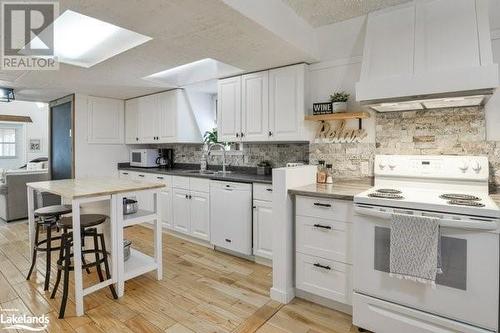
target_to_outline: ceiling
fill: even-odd
[[[0,85],[15,88],[17,100],[49,101],[75,92],[92,95],[125,99],[164,90],[168,87],[141,78],[163,70],[205,58],[212,58],[248,71],[258,70],[311,60],[310,55],[280,38],[276,35],[219,0],[109,0],[103,1],[83,0],[60,0],[60,14],[69,9],[151,37],[154,39],[87,69],[61,63],[58,71],[0,71]]]
[[[316,27],[331,24],[367,14],[372,11],[411,1],[413,0],[282,0],[287,4],[300,16],[308,22],[311,26]]]

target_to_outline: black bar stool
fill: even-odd
[[[94,254],[96,260],[88,263],[82,260],[82,268],[87,269],[95,266],[100,282],[104,281],[101,265],[104,264],[106,279],[111,279],[108,261],[108,257],[105,244],[104,236],[102,233],[98,233],[95,227],[105,222],[108,216],[97,214],[84,214],[80,216],[81,232],[82,239],[86,237],[92,237],[94,245],[92,249],[82,249],[82,256],[86,254]],[[73,246],[73,234],[70,230],[72,229],[72,217],[64,217],[58,222],[58,226],[62,229],[60,253],[57,263],[58,268],[56,281],[54,287],[51,298],[55,297],[61,278],[62,273],[64,270],[63,293],[59,314],[60,319],[64,318],[66,304],[67,304],[69,281],[69,273],[75,269],[71,262],[73,255],[71,250]],[[114,300],[118,298],[114,288],[113,283],[109,285]]]
[[[52,206],[48,206],[37,209],[34,213],[36,219],[35,224],[36,226],[32,261],[30,269],[27,276],[27,280],[29,280],[34,268],[36,264],[38,250],[46,253],[46,272],[45,277],[44,290],[48,290],[50,281],[51,261],[51,252],[54,251],[60,250],[60,246],[53,247],[51,242],[62,239],[58,236],[52,237],[52,229],[54,228],[62,215],[71,213],[72,209],[71,205],[56,205]],[[40,229],[45,227],[46,233],[46,238],[40,241]]]

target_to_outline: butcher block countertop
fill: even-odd
[[[165,187],[165,184],[139,181],[126,179],[110,178],[85,178],[83,179],[71,179],[48,181],[27,183],[27,186],[39,191],[53,193],[65,198],[71,199],[110,195],[144,190],[155,189]]]
[[[369,189],[373,186],[373,178],[356,178],[354,179],[339,180],[341,179],[334,180],[334,184],[312,184],[296,188],[289,189],[288,193],[295,195],[309,196],[345,200],[353,200],[354,196]]]

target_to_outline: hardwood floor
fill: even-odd
[[[65,319],[57,319],[61,295],[60,291],[54,300],[49,299],[50,293],[43,291],[44,269],[43,255],[39,256],[36,272],[29,282],[25,280],[29,265],[29,249],[26,223],[18,223],[10,225],[0,225],[0,313],[6,314],[9,309],[19,309],[18,314],[36,315],[47,314],[50,320],[47,332],[72,332],[85,333],[102,332],[111,333],[150,332],[189,333],[198,332],[205,333],[212,332],[305,333],[330,332],[335,333],[356,332],[349,316],[297,298],[286,306],[268,298],[273,274],[270,268],[222,253],[164,234],[163,242],[164,280],[156,281],[153,272],[126,282],[125,296],[117,301],[113,300],[108,289],[104,289],[85,297],[86,316],[75,318],[73,296],[71,291]],[[145,252],[152,253],[152,232],[147,228],[140,226],[126,229],[125,236],[133,242],[133,246]],[[95,270],[89,275],[85,275],[85,285],[96,282]]]

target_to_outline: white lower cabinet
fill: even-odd
[[[272,260],[273,243],[272,241],[273,237],[272,230],[272,202],[254,200],[253,221],[253,255]]]
[[[321,199],[312,197],[296,196],[296,211],[295,215],[296,233],[296,288],[331,300],[350,305],[352,305],[352,203],[348,201],[332,199]]]
[[[174,176],[172,193],[173,229],[178,232],[206,241],[210,241],[210,220],[209,180],[205,179]]]

